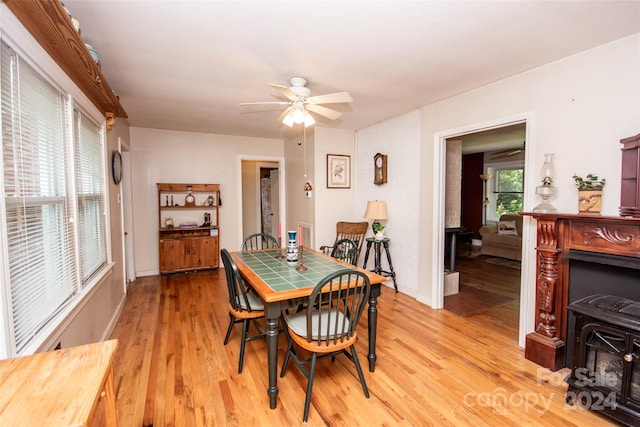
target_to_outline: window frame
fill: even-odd
[[[10,284],[9,283],[7,233],[7,213],[5,208],[4,179],[4,167],[0,165],[0,187],[2,202],[0,206],[0,279],[7,286],[0,286],[0,359],[33,353],[49,349],[51,339],[68,325],[77,312],[97,289],[97,285],[110,275],[113,265],[111,246],[111,229],[109,197],[108,150],[105,117],[35,40],[13,15],[4,4],[0,4],[0,38],[42,77],[65,95],[71,112],[71,120],[65,122],[65,126],[73,127],[73,109],[76,109],[100,127],[100,168],[103,206],[105,250],[106,260],[86,281],[76,281],[77,291],[71,301],[62,306],[47,324],[39,330],[37,338],[33,339],[18,352],[14,341]],[[73,206],[76,215],[78,195],[74,188],[65,193],[74,197]],[[75,184],[75,164],[71,172],[65,170],[67,177]],[[74,243],[77,252],[79,243],[77,234],[74,234]],[[65,144],[73,144],[73,135],[69,135]],[[76,252],[76,260],[79,270],[79,256]]]
[[[505,162],[485,163],[485,174],[490,174],[491,178],[487,181],[485,198],[488,199],[488,206],[485,210],[485,223],[500,221],[496,211],[497,205],[497,199],[499,194],[521,194],[523,207],[524,207],[524,195],[526,171],[524,161],[507,161]],[[497,188],[497,175],[499,171],[506,170],[513,170],[516,169],[521,169],[523,176],[522,191],[518,192],[500,192]]]

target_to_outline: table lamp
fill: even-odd
[[[364,214],[364,218],[373,219],[372,228],[375,234],[375,239],[380,240],[384,238],[383,231],[384,227],[380,224],[379,220],[388,220],[387,214],[386,203],[383,201],[379,201],[368,201],[366,209]]]

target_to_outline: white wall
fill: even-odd
[[[385,201],[387,205],[388,220],[382,223],[386,225],[384,233],[390,240],[389,247],[396,276],[396,283],[400,291],[415,297],[420,287],[426,287],[425,279],[418,276],[418,264],[424,263],[418,251],[419,243],[424,237],[420,231],[420,192],[429,191],[420,189],[420,175],[431,173],[430,163],[421,164],[421,149],[420,145],[421,127],[421,117],[419,109],[357,131],[357,152],[358,162],[357,175],[358,189],[356,211],[359,219],[363,216],[368,200],[378,200]],[[374,171],[373,156],[379,152],[387,155],[387,169],[388,183],[379,186],[374,185]],[[382,269],[389,271],[387,261],[383,254]],[[368,260],[368,269],[373,268],[373,253]],[[373,234],[370,227],[367,234]]]
[[[421,112],[422,133],[421,144],[421,160],[424,165],[433,165],[438,149],[433,135],[457,129],[529,112],[532,118],[528,126],[527,152],[534,160],[531,176],[536,178],[544,160],[543,153],[555,153],[556,184],[559,197],[552,202],[562,213],[577,213],[577,193],[571,177],[573,173],[584,174],[592,172],[609,179],[604,192],[602,214],[616,216],[619,203],[620,181],[620,139],[640,133],[640,33],[578,54],[533,70],[423,108]],[[438,171],[421,174],[420,225],[420,234],[418,273],[420,278],[432,278],[434,270],[440,263],[439,255],[433,252],[434,223],[437,219],[432,202],[432,195],[437,191],[434,185]],[[527,332],[533,330],[535,276],[531,267],[535,256],[535,224],[525,221],[523,276],[525,289],[521,309]],[[429,280],[420,282],[418,298],[431,304],[434,287],[441,284]],[[532,209],[540,200],[533,195],[525,200],[525,210]],[[539,182],[532,179],[525,183],[530,192]]]
[[[254,158],[261,156],[269,159],[283,156],[283,140],[171,131],[143,128],[131,128],[130,137],[132,172],[132,185],[135,238],[135,252],[137,276],[159,274],[158,245],[158,204],[156,183],[213,183],[220,184],[222,205],[219,209],[220,237],[220,248],[239,248],[242,225],[240,174],[240,156],[248,155]]]
[[[357,203],[358,179],[357,174],[358,166],[354,132],[338,129],[317,127],[315,131],[315,149],[314,158],[315,170],[313,183],[315,206],[315,249],[323,245],[330,245],[335,241],[336,233],[336,222],[341,221],[355,222],[363,220],[362,215],[364,211],[357,210]],[[338,188],[327,189],[327,154],[349,155],[351,162],[350,189]]]
[[[314,170],[313,155],[315,142],[313,127],[305,130],[306,134],[301,134],[300,137],[296,137],[287,139],[284,144],[285,162],[287,175],[285,184],[286,192],[286,219],[282,226],[282,244],[285,245],[287,240],[286,231],[293,230],[297,231],[299,224],[313,224],[315,215],[314,208],[314,199],[305,198],[304,185],[307,180],[311,181],[313,187],[315,187],[313,182]],[[312,245],[314,242],[304,242],[304,245]]]

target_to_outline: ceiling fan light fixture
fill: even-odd
[[[284,124],[290,127],[293,127],[294,122],[294,118],[292,112],[289,112],[284,118],[282,122]]]
[[[301,108],[299,109],[295,109],[292,114],[294,123],[299,124],[303,123],[305,120],[305,111]]]
[[[300,77],[292,77],[290,80],[291,87],[288,87],[277,84],[269,84],[272,88],[278,91],[280,95],[285,97],[289,101],[273,101],[242,103],[240,105],[278,104],[283,105],[289,105],[278,118],[285,125],[292,127],[296,124],[304,124],[305,128],[315,124],[316,122],[314,118],[308,111],[312,111],[313,113],[331,120],[335,120],[341,117],[342,113],[320,104],[326,104],[347,103],[353,101],[352,97],[346,92],[339,92],[326,94],[315,96],[311,96],[311,90],[306,86],[307,79]]]
[[[305,127],[308,127],[316,123],[313,117],[305,110],[304,115],[304,123]]]

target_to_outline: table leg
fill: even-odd
[[[451,273],[455,272],[455,267],[456,247],[456,234],[454,231],[451,235],[450,256],[450,271]]]
[[[375,259],[374,271],[376,274],[380,274],[382,270],[381,265],[381,246],[379,242],[376,242],[375,245],[375,255],[374,253]]]
[[[115,395],[113,375],[113,369],[114,368],[110,367],[108,372],[104,390],[104,398],[105,420],[106,425],[110,427],[113,426],[117,426],[116,406],[115,402],[116,400]]]
[[[277,405],[278,387],[277,383],[278,345],[278,319],[280,314],[279,305],[277,311],[271,306],[267,306],[267,337],[268,367],[269,385],[267,391],[270,398],[270,408],[275,409]]]
[[[369,351],[368,357],[369,363],[369,372],[375,372],[375,365],[377,357],[376,352],[377,319],[377,299],[381,291],[381,285],[372,286],[370,296],[368,314],[368,329]]]
[[[367,245],[365,255],[363,268],[366,269],[367,267],[368,260],[369,256],[369,252],[371,247],[372,242],[368,241],[367,240]]]
[[[395,274],[393,267],[391,258],[388,246],[388,242],[386,240],[384,243],[383,241],[384,248],[386,255],[390,271],[389,274],[393,281],[395,292],[398,293],[398,288],[396,283]]]

